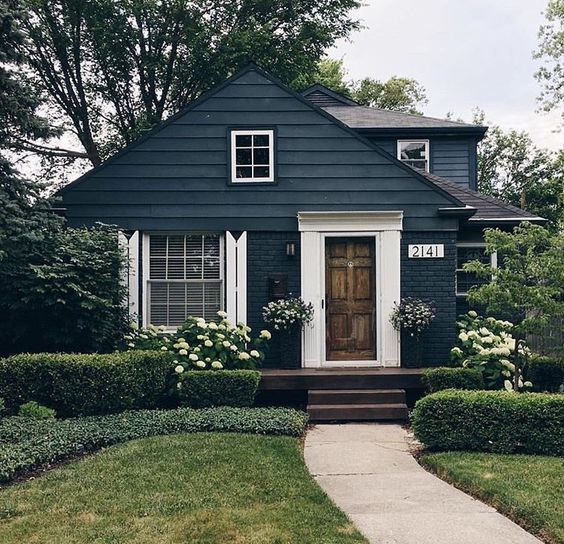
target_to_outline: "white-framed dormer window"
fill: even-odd
[[[188,316],[210,319],[215,317],[217,312],[223,309],[224,290],[223,281],[224,273],[222,236],[218,234],[198,233],[152,233],[145,235],[144,250],[146,257],[144,268],[146,287],[146,323],[173,329],[184,322]]]
[[[231,179],[232,183],[256,182],[274,182],[274,130],[256,130],[231,130]]]
[[[497,268],[497,253],[495,252],[489,255],[485,252],[485,244],[481,243],[459,243],[457,246],[456,285],[456,296],[466,296],[471,288],[475,286],[479,286],[489,282],[491,279],[480,277],[473,273],[463,270],[464,264],[474,260],[477,260],[494,268]]]
[[[397,158],[411,167],[429,172],[429,149],[430,147],[429,140],[397,140]]]

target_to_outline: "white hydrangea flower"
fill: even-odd
[[[228,341],[226,340],[222,342],[222,344],[224,347],[228,347],[232,344]]]
[[[270,332],[267,330],[264,330],[260,331],[260,337],[264,339],[270,340],[272,336]]]
[[[223,368],[223,364],[219,361],[214,361],[211,363],[211,367],[215,369],[221,369]]]
[[[205,346],[207,347],[211,347],[213,346],[213,342],[210,340],[206,340],[204,343]]]
[[[466,342],[468,339],[468,335],[466,333],[462,332],[459,334],[459,338],[462,342]]]
[[[183,383],[179,382],[177,384],[177,389],[181,389],[182,388],[182,384]]]
[[[256,350],[252,350],[250,353],[251,356],[255,358],[261,357],[260,356],[260,355],[258,351]]]
[[[216,330],[218,329],[218,325],[214,322],[210,322],[208,326],[209,329],[212,330]]]
[[[197,367],[202,368],[206,368],[206,363],[203,361],[197,361],[196,364]]]
[[[188,358],[192,361],[198,361],[199,358],[198,357],[196,354],[193,353],[188,356]]]
[[[175,367],[175,372],[179,374],[183,372],[184,372],[184,367],[181,365],[179,365]]]
[[[160,351],[168,351],[168,348],[166,346],[162,346],[160,349],[162,350]]]
[[[238,349],[236,345],[231,345],[230,348],[230,350],[236,352]]]
[[[249,354],[245,352],[241,352],[239,355],[239,359],[242,360],[246,360],[250,359],[250,355]]]
[[[188,353],[186,349],[181,349],[180,351],[179,349],[179,354],[183,356],[186,356]]]
[[[468,313],[469,316],[473,318],[476,318],[478,316],[477,312],[473,311],[475,310],[470,310]]]
[[[217,314],[220,317],[225,318],[229,315],[224,311],[218,311]]]

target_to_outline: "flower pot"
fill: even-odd
[[[293,327],[289,329],[276,331],[276,337],[279,359],[279,364],[281,368],[299,368],[301,364],[301,329],[298,327]]]

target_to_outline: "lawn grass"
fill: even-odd
[[[151,437],[114,446],[94,455],[49,472],[34,480],[10,486],[0,492],[0,543],[5,544],[80,544],[187,544],[345,544],[366,542],[342,512],[331,503],[309,474],[303,460],[298,439],[287,437],[208,433]]]
[[[421,463],[444,479],[476,497],[485,501],[545,541],[551,543],[564,544],[564,459],[556,457],[525,455],[506,455],[486,453],[448,452],[446,453],[426,454],[419,459]]]

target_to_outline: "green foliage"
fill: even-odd
[[[361,4],[356,0],[305,0],[289,3],[285,0],[227,2],[215,0],[204,2],[161,2],[154,0],[93,0],[86,3],[73,0],[55,0],[51,2],[23,1],[29,17],[23,22],[27,40],[26,57],[38,87],[49,98],[54,120],[61,117],[75,132],[84,155],[95,165],[114,150],[132,141],[141,133],[182,108],[201,94],[221,82],[251,61],[258,62],[286,82],[296,82],[313,72],[324,51],[338,39],[346,37],[360,26],[349,14]]]
[[[465,264],[464,269],[477,274],[480,278],[494,276],[494,280],[477,288],[471,289],[468,298],[470,303],[486,307],[488,313],[515,320],[513,335],[521,338],[528,333],[542,333],[543,328],[553,319],[561,317],[564,313],[564,233],[552,234],[545,228],[527,223],[523,223],[511,232],[505,232],[498,229],[485,229],[486,254],[497,252],[497,268],[475,261]]]
[[[513,389],[513,381],[515,366],[510,360],[514,354],[516,347],[516,342],[511,333],[513,326],[512,322],[499,320],[492,317],[484,318],[471,309],[467,314],[459,316],[457,323],[459,333],[456,345],[451,351],[451,363],[456,366],[476,369],[482,373],[484,382],[488,389],[498,389],[505,388],[509,390]],[[525,382],[521,379],[519,383],[519,389],[532,386],[529,382]]]
[[[32,400],[56,410],[57,414],[63,417],[92,414],[101,414],[139,408],[154,408],[162,402],[169,383],[172,367],[169,355],[164,352],[141,352],[116,353],[104,355],[64,354],[21,354],[0,360],[0,396],[4,397],[7,409],[13,413],[22,403]]]
[[[394,76],[385,82],[368,77],[358,81],[347,81],[347,72],[344,67],[342,59],[333,59],[325,58],[318,63],[317,69],[313,74],[311,83],[318,82],[337,92],[355,100],[362,105],[413,114],[422,114],[420,109],[428,102],[425,89],[415,79]]]
[[[0,482],[8,481],[21,473],[64,458],[126,441],[158,435],[203,432],[227,432],[298,436],[304,433],[308,418],[306,413],[284,408],[233,408],[224,407],[199,410],[184,408],[169,410],[148,410],[124,412],[120,414],[59,420],[41,420],[33,421],[19,417],[4,418],[0,423]]]
[[[564,360],[556,358],[543,356],[533,356],[529,360],[525,369],[525,376],[532,382],[536,391],[559,392],[564,385]]]
[[[52,409],[45,406],[41,405],[34,401],[30,401],[19,406],[18,416],[26,418],[30,418],[39,420],[48,419],[54,419],[56,416],[56,412]]]
[[[564,220],[564,149],[557,152],[536,148],[530,136],[525,130],[520,132],[513,130],[506,132],[496,125],[490,125],[487,133],[478,145],[478,167],[477,174],[479,191],[487,195],[491,195],[540,217],[546,218],[550,229],[557,232]],[[474,117],[474,123],[482,125],[489,124],[486,120],[483,112],[478,111]]]
[[[218,406],[247,407],[253,405],[260,378],[260,373],[252,370],[210,370],[208,371],[189,371],[178,374],[177,390],[181,405],[196,408],[204,408]]]
[[[436,368],[428,368],[423,371],[422,381],[427,391],[431,393],[447,389],[481,390],[485,388],[482,374],[478,369],[470,368],[460,368],[438,367]]]
[[[534,58],[540,59],[542,63],[536,74],[537,79],[542,85],[540,100],[545,110],[550,111],[561,106],[564,100],[564,0],[549,0],[545,13],[546,21],[539,29],[539,46]]]
[[[0,262],[0,312],[7,317],[0,329],[0,353],[55,351],[101,352],[114,350],[128,329],[127,309],[124,304],[125,286],[119,278],[126,258],[118,243],[117,230],[112,227],[100,225],[91,228],[69,229],[45,217],[48,212],[34,209],[31,215],[36,217],[35,223],[26,225],[26,233],[20,229],[18,214],[6,219],[6,235],[11,237],[6,247],[6,258]]]
[[[167,334],[162,327],[150,326],[144,329],[133,328],[125,337],[127,350],[159,350],[174,355],[174,364],[184,370],[193,369],[215,369],[256,368],[264,361],[266,343],[270,338],[270,333],[265,330],[260,333],[259,337],[250,339],[251,328],[240,322],[234,327],[227,319],[227,313],[220,311],[216,320],[207,321],[202,318],[189,317],[173,334]]]
[[[564,395],[531,393],[521,394],[493,391],[472,391],[446,390],[426,396],[417,402],[412,417],[412,422],[415,436],[429,448],[441,450],[464,450],[487,451],[502,453],[521,453],[555,455],[564,455]]]

